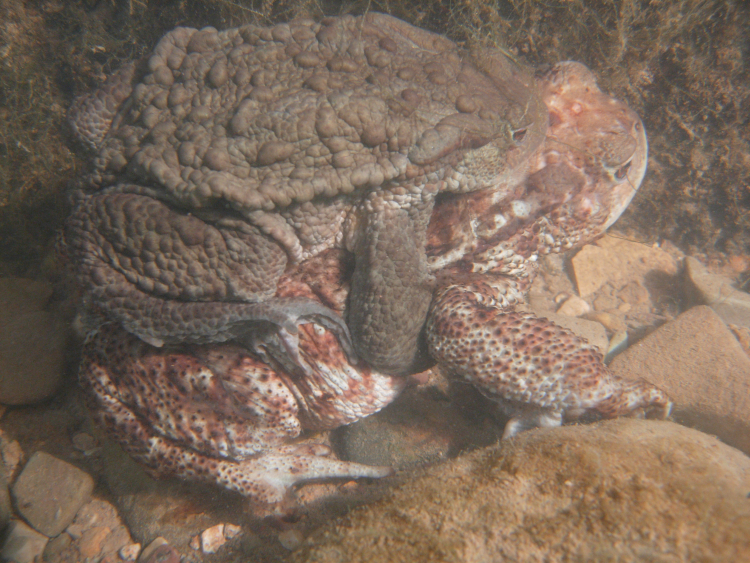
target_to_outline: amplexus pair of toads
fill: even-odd
[[[135,457],[156,473],[208,480],[278,509],[292,502],[291,486],[306,479],[385,476],[390,470],[337,460],[325,445],[294,442],[303,430],[333,429],[378,411],[402,391],[407,377],[435,363],[452,376],[466,380],[513,412],[504,436],[535,426],[554,426],[592,410],[607,418],[639,411],[666,418],[672,405],[663,392],[648,383],[615,379],[591,344],[544,319],[519,310],[539,255],[577,247],[596,238],[616,220],[638,189],[646,168],[647,144],[642,122],[626,105],[599,91],[592,73],[579,63],[560,63],[534,77],[497,49],[465,50],[445,38],[379,13],[224,30],[178,28],[164,36],[146,61],[126,67],[73,107],[70,123],[96,153],[91,171],[76,184],[73,209],[64,236],[85,292],[85,318],[90,328],[79,373],[94,417]]]

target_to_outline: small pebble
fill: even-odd
[[[0,448],[3,461],[10,482],[19,468],[24,456],[19,443],[15,440],[9,440],[4,436],[0,436]]]
[[[224,524],[218,524],[201,532],[201,548],[202,552],[207,554],[214,553],[223,545],[227,542],[224,536]]]
[[[164,543],[153,550],[149,552],[148,556],[141,555],[139,559],[139,563],[180,563],[181,557],[179,553],[172,546],[167,543]]]
[[[167,540],[162,537],[157,537],[149,544],[142,550],[138,559],[139,563],[145,563],[156,550],[161,547],[169,545]]]
[[[66,528],[66,532],[75,539],[79,538],[89,529],[95,526],[105,526],[115,530],[121,523],[114,506],[104,500],[98,499],[93,499],[78,510],[72,523]]]
[[[297,549],[301,544],[304,538],[303,534],[299,530],[295,529],[290,529],[282,532],[278,535],[279,541],[284,548],[290,551]]]
[[[589,312],[591,309],[590,305],[584,300],[577,296],[570,296],[560,307],[557,312],[559,314],[574,317],[579,317]]]
[[[242,528],[239,526],[231,524],[225,524],[224,529],[224,537],[228,540],[238,536],[242,533]]]
[[[627,331],[619,331],[614,334],[609,343],[609,347],[604,359],[604,363],[607,364],[618,354],[625,350],[628,345],[628,335]]]
[[[356,481],[352,480],[344,483],[341,485],[341,489],[345,491],[355,491],[359,486],[359,485]]]
[[[72,538],[66,533],[62,533],[56,537],[49,540],[44,550],[43,557],[43,561],[56,561],[61,560],[61,554],[71,546],[72,542]]]
[[[12,561],[16,563],[31,563],[40,558],[48,541],[48,537],[36,531],[20,520],[12,520],[6,531],[5,540],[0,551],[0,558],[3,561]]]
[[[73,446],[79,451],[86,453],[90,452],[96,448],[98,444],[95,438],[89,434],[84,432],[77,432],[72,438]]]
[[[15,482],[12,490],[18,510],[25,520],[40,532],[50,537],[56,536],[70,525],[79,509],[89,501],[94,483],[92,478],[89,474],[70,464],[46,453],[39,451],[32,456]]]
[[[750,258],[746,255],[734,255],[729,257],[729,265],[732,270],[737,273],[742,273],[750,269]]]
[[[87,530],[82,535],[78,543],[78,548],[83,558],[92,558],[100,553],[103,541],[111,531],[110,527],[100,526],[96,526]]]
[[[102,545],[101,552],[107,554],[116,554],[122,547],[132,543],[133,541],[127,528],[123,525],[119,525],[114,528],[106,538]]]
[[[625,330],[627,328],[623,320],[619,317],[613,314],[605,312],[591,312],[586,315],[587,319],[598,322],[604,326],[607,329],[614,332]]]
[[[119,551],[119,557],[124,561],[135,561],[137,558],[141,550],[141,543],[133,543],[122,547]]]

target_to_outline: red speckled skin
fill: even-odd
[[[293,484],[307,480],[340,477],[381,477],[390,473],[390,469],[340,461],[330,456],[330,448],[322,444],[294,445],[302,430],[328,430],[367,416],[387,405],[406,386],[405,378],[382,375],[364,366],[352,366],[334,334],[314,324],[301,325],[299,335],[300,365],[287,369],[267,357],[265,362],[242,346],[232,344],[153,347],[111,322],[92,332],[84,345],[79,375],[92,415],[131,455],[146,465],[155,476],[173,475],[212,482],[241,493],[272,511],[283,511],[293,504],[290,493]],[[340,311],[346,295],[338,270],[344,263],[339,252],[331,251],[286,276],[280,295],[315,297]],[[280,348],[280,344],[272,339],[265,346]]]

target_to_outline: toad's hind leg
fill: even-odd
[[[131,411],[118,402],[108,399],[106,422],[107,430],[133,458],[145,465],[151,475],[155,477],[176,477],[218,485],[236,492],[265,507],[271,514],[294,506],[291,491],[294,485],[307,481],[340,478],[381,478],[392,474],[391,468],[341,461],[331,456],[330,447],[320,444],[286,445],[276,446],[246,459],[236,460],[211,456],[186,448],[169,439],[157,434]]]
[[[328,446],[317,443],[299,444],[291,443],[301,432],[298,405],[284,378],[240,348],[233,346],[192,347],[190,352],[183,348],[157,350],[124,331],[112,322],[89,334],[83,347],[79,377],[91,415],[132,457],[145,465],[153,476],[172,476],[215,484],[242,494],[256,503],[262,513],[274,513],[295,508],[292,486],[313,479],[383,477],[391,473],[391,468],[368,466],[336,459]]]
[[[297,361],[297,325],[317,321],[335,332],[353,360],[348,329],[338,314],[317,302],[305,298],[287,299],[274,298],[278,281],[288,263],[286,253],[277,242],[246,222],[223,219],[210,223],[190,214],[180,212],[153,198],[134,193],[113,192],[81,197],[64,227],[68,251],[79,266],[78,276],[88,289],[87,297],[94,309],[119,322],[132,334],[155,346],[173,343],[212,343],[251,338],[260,323],[275,327],[293,361]]]
[[[601,354],[591,345],[571,332],[531,313],[502,310],[491,276],[483,280],[475,279],[461,284],[447,285],[437,292],[429,314],[426,328],[429,353],[448,372],[469,381],[485,394],[510,408],[512,417],[506,427],[504,439],[532,427],[560,425],[565,418],[576,418],[590,411],[606,418],[643,413],[648,417],[667,418],[671,408],[671,401],[661,390],[644,381],[627,381],[614,376],[603,363]]]

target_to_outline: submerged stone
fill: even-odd
[[[570,426],[526,432],[497,446],[487,448],[430,469],[401,486],[381,502],[354,510],[342,520],[333,522],[309,537],[292,557],[292,561],[442,562],[529,561],[742,561],[750,559],[750,458],[706,434],[668,422],[621,419],[587,426]]]

